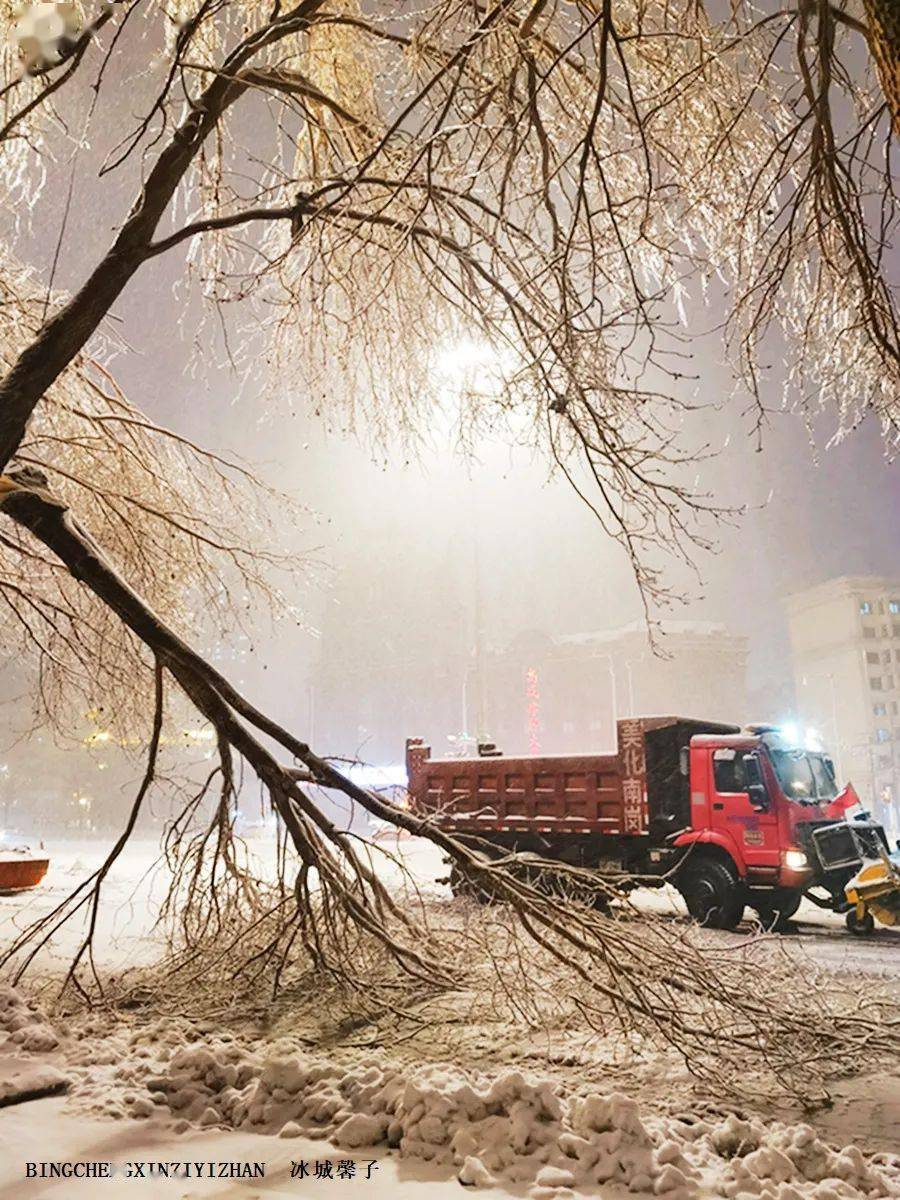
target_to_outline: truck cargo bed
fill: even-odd
[[[417,809],[459,829],[545,831],[561,829],[617,833],[625,831],[622,783],[617,755],[511,757],[434,760],[427,758],[430,749],[415,741],[408,745],[410,787]]]
[[[641,836],[666,831],[689,820],[689,786],[678,770],[678,751],[696,733],[736,732],[735,726],[676,717],[640,717],[617,722],[618,753],[511,757],[501,755],[460,759],[435,759],[421,738],[407,741],[408,785],[413,809],[453,831],[489,836],[491,832],[540,834],[557,833]]]

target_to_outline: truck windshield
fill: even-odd
[[[831,762],[824,754],[797,748],[788,749],[770,745],[769,750],[775,771],[785,795],[791,799],[811,802],[834,799],[837,794],[837,787]]]

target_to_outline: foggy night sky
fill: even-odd
[[[324,432],[297,397],[297,416],[279,411],[261,424],[252,389],[236,399],[236,383],[227,371],[200,360],[191,373],[196,310],[171,294],[185,261],[179,249],[144,266],[115,307],[114,327],[131,347],[112,367],[126,394],[155,420],[218,450],[235,451],[258,463],[266,480],[295,494],[321,517],[296,537],[336,571],[361,561],[396,582],[396,603],[406,624],[417,623],[423,577],[432,589],[465,595],[471,591],[472,523],[476,513],[484,572],[484,626],[487,642],[502,647],[523,629],[541,629],[550,635],[611,628],[640,616],[640,601],[626,560],[563,480],[547,482],[545,465],[488,443],[469,465],[454,458],[445,446],[408,465],[395,455],[386,469],[364,445]],[[748,686],[782,685],[791,678],[782,600],[787,593],[839,574],[900,574],[900,480],[886,460],[878,428],[870,421],[837,448],[824,450],[831,426],[822,420],[818,466],[800,416],[776,413],[765,432],[763,453],[756,453],[752,418],[737,401],[703,421],[713,442],[731,439],[716,461],[703,465],[701,483],[724,505],[756,505],[737,524],[714,531],[720,551],[697,559],[705,585],[693,585],[693,602],[663,615],[719,621],[751,638]],[[106,247],[134,192],[127,170],[118,184],[98,186],[91,164],[82,158],[77,164],[73,200],[56,281],[63,289],[75,286]],[[245,672],[245,684],[283,720],[303,720],[302,678],[320,649],[313,637],[291,625],[266,634],[263,624],[253,664]],[[694,369],[702,375],[701,399],[727,395],[730,375],[714,361],[721,356],[720,340],[711,336],[697,344]],[[48,207],[51,225],[20,236],[18,250],[24,261],[49,264],[59,227],[62,196]],[[310,625],[319,626],[336,590],[312,588],[304,600]],[[367,615],[363,588],[343,608],[341,619],[351,624]],[[781,402],[775,370],[769,404]],[[60,169],[54,188],[69,174]]]
[[[337,571],[362,559],[396,582],[396,601],[412,625],[418,620],[414,563],[435,564],[428,583],[435,589],[466,594],[472,578],[472,520],[477,519],[484,578],[484,626],[488,643],[503,646],[523,629],[538,628],[552,634],[610,628],[640,616],[640,601],[623,552],[607,539],[593,517],[562,479],[547,480],[546,464],[497,443],[484,445],[474,462],[461,462],[445,445],[405,465],[402,451],[389,461],[351,438],[325,434],[313,416],[279,414],[260,424],[248,398],[232,403],[233,382],[224,370],[196,380],[180,374],[190,351],[191,329],[182,328],[180,344],[172,342],[140,359],[121,358],[116,371],[130,396],[160,421],[201,437],[207,445],[241,450],[263,464],[265,477],[300,496],[322,519],[304,538]],[[694,600],[669,612],[670,618],[717,620],[750,637],[749,687],[790,680],[783,596],[838,574],[900,573],[900,481],[886,457],[879,430],[871,421],[840,445],[827,450],[828,420],[822,421],[817,460],[800,415],[775,413],[764,435],[763,451],[757,454],[752,414],[742,414],[739,399],[712,417],[716,440],[730,439],[716,459],[701,466],[701,482],[723,505],[752,506],[734,525],[713,530],[719,553],[697,555],[704,586],[691,583]],[[311,637],[282,629],[259,653],[269,670],[257,676],[274,703],[284,705],[284,637],[289,648],[288,672],[301,671],[317,651]],[[162,308],[168,296],[153,287],[147,271],[117,307],[127,327],[137,328],[145,297],[154,291]],[[335,602],[332,588],[308,596],[310,623],[320,624],[322,607]],[[727,393],[729,374],[704,366],[703,398],[717,386]],[[344,621],[365,618],[366,595],[360,593],[353,605],[342,599]],[[772,404],[781,398],[773,383]]]

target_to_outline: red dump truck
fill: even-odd
[[[594,870],[625,887],[671,881],[681,891],[692,917],[712,927],[735,928],[749,904],[768,926],[788,922],[804,894],[820,906],[847,912],[851,928],[854,914],[844,898],[844,886],[864,860],[888,848],[883,829],[862,814],[852,821],[842,815],[857,798],[849,787],[840,792],[831,759],[824,752],[795,745],[775,726],[755,725],[747,727],[675,717],[639,717],[617,722],[618,751],[606,754],[506,757],[492,746],[481,747],[478,758],[436,760],[420,738],[407,741],[408,786],[412,810],[486,853],[532,855]]]

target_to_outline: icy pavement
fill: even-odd
[[[132,841],[105,881],[94,955],[100,969],[117,970],[154,961],[163,942],[154,927],[166,888],[167,873],[159,864],[159,846],[148,837]],[[843,918],[804,901],[797,915],[798,933],[783,937],[784,944],[797,947],[810,961],[829,971],[843,971],[900,979],[900,929],[877,928],[871,938],[859,939],[847,933]],[[33,891],[0,897],[0,946],[6,946],[28,923],[50,912],[75,886],[100,865],[114,839],[110,834],[87,841],[49,842],[50,868],[44,884]],[[448,886],[437,882],[449,873],[440,851],[427,840],[381,833],[371,854],[374,868],[390,887],[401,887],[405,874],[428,895],[450,898]],[[686,911],[674,888],[634,891],[630,902],[637,912],[681,919]],[[41,953],[38,966],[63,969],[79,945],[84,925],[78,918],[67,925]],[[248,840],[247,849],[262,877],[271,875],[274,865],[274,837],[267,834]],[[746,926],[736,934],[708,932],[711,939],[731,941],[745,937],[753,914],[748,908]]]

